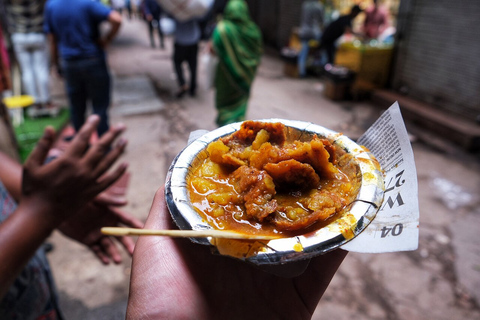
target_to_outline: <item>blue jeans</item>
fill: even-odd
[[[309,41],[307,40],[302,40],[301,43],[301,49],[298,55],[298,66],[299,76],[302,77],[306,76],[306,62],[308,57],[309,51]]]
[[[71,113],[71,120],[76,131],[78,131],[84,123],[87,106],[87,101],[91,101],[93,113],[100,116],[100,122],[97,131],[99,137],[109,129],[109,124],[107,110],[110,103],[110,99],[111,81],[106,62],[105,57],[91,57],[89,58],[81,58],[62,61],[62,69],[66,82],[66,89],[69,100]]]

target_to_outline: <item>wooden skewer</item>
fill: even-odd
[[[117,236],[164,236],[177,237],[200,238],[210,237],[217,238],[238,239],[261,240],[272,240],[277,239],[280,237],[259,235],[248,235],[229,231],[211,230],[164,230],[142,229],[131,228],[115,227],[101,227],[101,232],[106,235]]]

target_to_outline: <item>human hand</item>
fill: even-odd
[[[71,143],[63,154],[48,164],[44,164],[45,158],[55,139],[54,130],[50,127],[46,129],[43,136],[30,156],[24,164],[22,180],[22,192],[20,203],[30,203],[35,207],[39,208],[44,217],[45,221],[55,227],[85,205],[114,182],[126,171],[127,165],[123,163],[111,172],[107,172],[124,151],[127,141],[121,138],[116,145],[112,146],[114,141],[126,128],[122,125],[114,126],[95,143],[89,147],[89,140],[100,120],[98,116],[93,115],[88,118],[86,123],[79,131]]]
[[[166,237],[151,237],[145,236],[138,239],[133,258],[130,292],[126,319],[236,319],[259,318],[310,319],[321,297],[348,252],[341,250],[336,250],[311,260],[307,268],[301,275],[290,278],[282,278],[258,269],[252,265],[224,256],[212,255],[208,247],[195,244],[187,239],[174,239]],[[166,207],[163,188],[157,192],[145,226],[150,229],[163,229],[174,228]]]
[[[216,52],[212,41],[208,41],[206,45],[206,50],[209,54],[216,55]]]
[[[110,194],[107,192],[103,192],[92,201],[85,206],[77,213],[60,225],[58,229],[65,235],[89,247],[102,263],[109,264],[111,260],[115,263],[121,263],[122,259],[120,252],[113,240],[114,237],[110,237],[102,234],[100,230],[103,227],[122,225],[128,227],[139,228],[143,228],[143,223],[134,217],[118,209],[118,207],[126,204],[122,199]],[[135,245],[133,239],[127,236],[115,237],[128,253],[132,256]]]

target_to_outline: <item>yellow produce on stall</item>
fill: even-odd
[[[393,51],[393,46],[384,44],[364,44],[359,41],[346,42],[339,45],[335,58],[335,65],[346,67],[357,74],[353,86],[352,90],[370,90],[376,88],[382,88],[386,86],[389,77]]]

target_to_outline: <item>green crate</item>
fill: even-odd
[[[32,118],[25,116],[23,123],[17,126],[14,126],[14,130],[18,146],[18,151],[22,164],[27,158],[35,146],[42,135],[44,130],[48,125],[54,128],[56,132],[61,131],[66,125],[69,122],[70,116],[68,109],[62,108],[57,117],[46,117]]]

